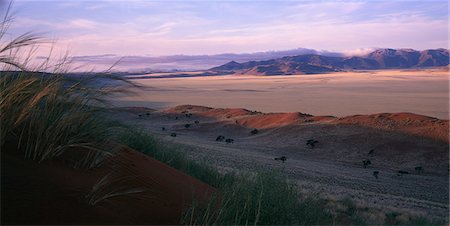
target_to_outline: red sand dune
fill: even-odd
[[[176,113],[187,112],[195,114],[199,116],[213,118],[220,121],[226,121],[231,120],[235,123],[250,128],[256,128],[260,129],[269,128],[275,128],[289,125],[293,125],[305,123],[317,123],[349,125],[355,125],[365,127],[397,132],[425,137],[445,142],[449,142],[449,120],[443,120],[431,117],[409,113],[383,113],[368,115],[357,115],[338,118],[331,116],[314,116],[298,112],[286,113],[263,113],[240,108],[222,109],[224,108],[214,108],[190,105],[182,105],[163,111],[166,113]]]
[[[183,111],[196,112],[201,112],[208,111],[212,109],[214,108],[212,108],[203,106],[191,105],[180,105],[166,110],[165,112],[170,113],[179,113]]]
[[[243,116],[258,114],[258,112],[254,112],[244,109],[240,108],[236,108],[226,109],[218,108],[216,109],[212,109],[206,112],[201,113],[202,116],[218,118],[233,118]]]
[[[248,127],[255,128],[269,128],[278,127],[282,126],[295,124],[301,122],[303,122],[306,118],[310,116],[310,115],[299,113],[278,113],[264,114],[256,115],[251,117],[247,117],[237,120],[238,124]]]
[[[352,124],[367,127],[399,132],[409,134],[432,138],[440,141],[449,142],[449,120],[443,120],[431,117],[419,115],[411,113],[379,113],[381,114],[363,115],[357,115],[340,118],[333,122],[337,124]]]
[[[208,185],[158,161],[133,150],[123,149],[116,155],[105,161],[101,167],[88,170],[70,168],[62,159],[43,162],[39,164],[34,161],[24,159],[17,151],[2,151],[2,224],[147,224],[179,224],[183,212],[195,200],[204,205],[216,190]],[[86,196],[91,190],[94,185],[110,172],[108,186],[103,187],[103,191],[126,190],[139,188],[145,190],[138,193],[113,197],[99,202],[94,205],[90,205]]]
[[[329,122],[336,119],[336,117],[332,116],[314,116],[308,119],[315,122]]]
[[[176,106],[176,107],[165,110],[162,112],[169,113],[188,113],[186,112],[193,113],[206,117],[209,117],[218,119],[222,119],[231,118],[250,115],[261,114],[260,112],[252,111],[246,110],[248,109],[238,108],[231,108],[227,109],[219,108],[213,108],[201,106],[191,105],[182,105],[180,106]]]

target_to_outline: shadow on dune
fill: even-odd
[[[206,204],[216,189],[194,178],[136,151],[123,147],[118,154],[107,159],[100,167],[91,169],[71,168],[64,156],[54,160],[48,160],[41,163],[25,159],[16,149],[7,146],[6,150],[2,150],[1,179],[2,206],[1,213],[2,224],[54,224],[58,225],[67,224],[149,224],[179,224],[184,211],[195,201],[201,204]]]

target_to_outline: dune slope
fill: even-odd
[[[90,169],[74,169],[65,164],[63,159],[47,161],[40,164],[23,158],[16,150],[2,150],[2,169],[1,173],[2,193],[2,224],[128,224],[178,224],[184,210],[195,200],[200,203],[206,203],[208,199],[216,190],[202,182],[138,152],[124,147],[117,155],[110,158],[98,168]],[[93,193],[91,192],[94,186],[103,178],[106,183]],[[105,199],[98,198],[109,194],[116,194],[116,196]]]

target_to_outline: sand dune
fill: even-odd
[[[278,127],[295,124],[302,120],[306,120],[310,115],[299,113],[273,113],[269,114],[262,114],[255,116],[251,117],[247,117],[236,121],[240,125],[251,128],[256,128],[260,129],[265,128],[271,128]]]
[[[275,128],[285,126],[302,124],[306,123],[321,122],[326,124],[347,125],[355,125],[377,129],[415,135],[434,139],[445,142],[449,141],[449,120],[444,120],[432,117],[409,113],[383,113],[368,115],[356,115],[339,118],[332,116],[315,116],[308,114],[298,112],[284,113],[265,113],[252,111],[245,109],[221,109],[189,105],[181,105],[162,112],[175,113],[187,112],[201,116],[213,118],[217,120],[233,120],[237,124],[249,128],[255,128],[259,129],[270,128]]]
[[[155,224],[179,224],[183,211],[196,200],[200,204],[205,204],[215,189],[187,175],[149,157],[130,149],[124,148],[118,154],[109,159],[99,168],[88,170],[74,169],[64,163],[64,158],[39,164],[34,161],[24,159],[16,150],[10,150],[2,151],[2,222],[6,224],[54,224],[58,225],[67,224],[117,224],[128,225],[147,224],[151,222]],[[94,188],[92,187],[107,175],[107,186],[103,186],[96,195],[112,192],[128,191],[132,189],[143,190],[140,192],[108,198],[93,205],[89,203],[89,192]]]
[[[334,123],[339,124],[354,124],[362,126],[404,133],[427,137],[445,142],[449,142],[449,120],[442,120],[432,117],[425,116],[409,113],[384,113],[382,114],[364,115],[352,116],[340,118]]]

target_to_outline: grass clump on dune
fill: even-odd
[[[103,117],[98,116],[107,106],[103,98],[119,90],[106,87],[96,87],[91,85],[92,78],[79,81],[56,74],[49,74],[25,71],[18,72],[0,72],[0,86],[1,134],[0,134],[2,149],[6,143],[20,150],[24,151],[25,157],[38,161],[49,159],[60,155],[65,151],[71,149],[81,149],[86,150],[84,157],[92,159],[90,161],[82,160],[88,163],[98,162],[102,156],[109,155],[109,150],[105,150],[113,129],[112,123]]]
[[[17,149],[23,152],[26,157],[40,162],[60,155],[69,150],[83,150],[82,154],[78,155],[77,165],[94,166],[105,156],[110,154],[107,145],[112,130],[111,123],[106,119],[98,116],[99,112],[103,111],[107,105],[106,97],[115,93],[125,91],[120,84],[133,85],[120,77],[114,77],[107,73],[97,74],[86,76],[65,76],[71,61],[66,56],[60,60],[52,67],[49,59],[34,67],[30,63],[33,51],[39,48],[42,40],[37,36],[27,33],[7,41],[6,34],[12,19],[8,14],[9,9],[0,25],[0,54],[0,140],[1,150],[12,149]],[[109,83],[98,83],[99,79],[114,81],[114,87]]]

